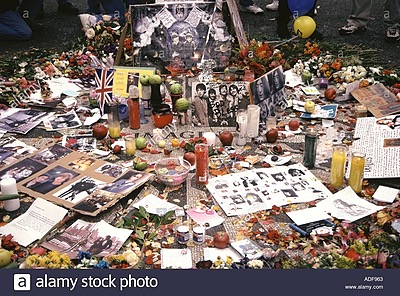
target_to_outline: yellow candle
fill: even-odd
[[[120,137],[120,133],[121,129],[119,126],[109,126],[109,136],[112,138],[118,138]]]
[[[136,147],[135,138],[132,136],[127,136],[123,139],[125,139],[125,143],[126,153],[128,155],[134,155],[136,151]]]
[[[365,164],[365,154],[357,152],[354,152],[352,155],[350,171],[349,180],[348,179],[348,184],[356,193],[360,193],[362,189],[363,176],[364,172]]]
[[[334,188],[338,188],[342,186],[343,182],[345,168],[346,156],[346,147],[343,145],[333,146],[332,162],[331,165],[330,179],[330,183]]]

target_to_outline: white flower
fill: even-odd
[[[372,73],[373,74],[381,75],[381,67],[370,67],[369,69]]]
[[[94,29],[92,28],[88,28],[90,29],[87,29],[85,34],[88,39],[92,39],[94,38],[96,34]]]
[[[27,66],[29,64],[27,62],[23,62],[18,65],[22,68],[23,68]]]
[[[133,266],[137,264],[139,262],[139,258],[137,254],[131,250],[126,250],[128,251],[123,252],[123,255],[126,260],[127,261],[129,265]]]
[[[255,269],[261,269],[263,266],[263,261],[259,260],[252,260],[247,263],[248,267]]]

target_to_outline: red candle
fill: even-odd
[[[199,143],[201,144],[196,144],[195,148],[196,162],[196,180],[199,185],[206,185],[208,182],[209,167],[208,162],[208,146],[207,144]]]

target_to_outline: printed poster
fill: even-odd
[[[183,72],[195,66],[202,61],[211,59],[216,62],[216,69],[222,69],[227,66],[231,53],[231,37],[228,32],[226,23],[223,18],[222,12],[216,10],[214,2],[174,2],[172,3],[137,5],[131,5],[132,17],[133,47],[137,49],[134,59],[134,64],[143,67],[154,67],[161,68],[163,73],[169,73],[165,70],[172,69],[178,69],[178,72]]]

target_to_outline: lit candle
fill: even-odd
[[[343,182],[345,165],[346,159],[346,147],[343,145],[338,145],[333,147],[332,161],[331,166],[330,179],[330,183],[334,188],[338,188],[342,186]]]
[[[16,180],[13,178],[8,178],[1,180],[0,187],[1,185],[1,191],[2,195],[13,194],[18,194],[17,186],[16,184]],[[19,198],[15,198],[17,199],[12,199],[3,201],[4,205],[4,209],[7,211],[14,211],[20,208],[20,202]]]
[[[196,144],[195,148],[196,164],[196,180],[199,185],[205,185],[208,183],[209,165],[209,161],[208,156],[209,152],[208,149],[208,145],[203,143],[198,143],[200,144]]]
[[[357,152],[353,152],[351,162],[350,173],[349,177],[348,184],[356,193],[360,193],[362,189],[362,185],[364,172],[365,164],[365,154],[363,153]]]
[[[247,134],[250,138],[254,138],[258,136],[259,132],[259,126],[260,110],[260,106],[251,104],[247,106]]]
[[[124,137],[125,143],[125,151],[127,155],[134,155],[136,151],[136,146],[135,137],[134,137],[131,135]]]
[[[206,139],[208,145],[211,146],[215,146],[216,138],[216,137],[215,133],[211,132],[206,132],[201,135]]]

